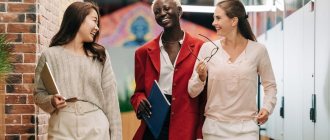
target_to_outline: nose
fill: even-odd
[[[215,26],[216,25],[216,21],[214,20],[213,19],[212,26]]]
[[[99,31],[99,28],[100,27],[96,26],[93,28],[97,31]]]

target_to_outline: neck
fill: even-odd
[[[161,39],[166,42],[173,42],[181,40],[183,37],[184,33],[181,29],[180,26],[179,26],[172,28],[168,28],[164,30],[163,34]]]
[[[70,42],[64,45],[64,47],[75,52],[79,53],[83,51],[84,51],[83,48],[83,42],[78,39],[74,38],[76,39],[74,39]]]
[[[245,43],[247,39],[246,39],[239,33],[235,33],[237,34],[233,34],[226,36],[222,41],[221,39],[221,43],[223,46],[227,46],[235,48],[240,46],[242,45],[238,45],[244,43]]]

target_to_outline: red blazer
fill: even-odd
[[[191,77],[196,59],[191,53],[192,51],[197,56],[203,42],[203,41],[193,37],[187,33],[185,33],[185,38],[176,63],[176,67],[173,79],[171,111],[169,130],[169,140],[195,140],[198,138],[202,138],[202,127],[204,120],[204,109],[206,101],[206,94],[200,94],[200,96],[196,98],[191,98],[188,93],[188,82]],[[131,103],[135,111],[136,111],[141,100],[148,97],[154,80],[159,80],[160,70],[160,49],[159,44],[160,34],[159,36],[136,50],[135,55],[135,76],[136,88],[134,93],[131,98]],[[146,127],[145,121],[141,121],[141,124],[132,140],[142,140]]]

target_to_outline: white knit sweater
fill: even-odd
[[[67,98],[76,97],[82,100],[86,100],[95,104],[102,108],[109,121],[111,140],[122,140],[121,119],[118,100],[116,83],[114,73],[111,66],[109,54],[106,51],[106,60],[103,66],[98,60],[94,60],[90,57],[84,56],[79,56],[69,52],[60,46],[56,46],[48,48],[42,53],[37,65],[35,77],[35,92],[34,96],[35,102],[40,108],[49,113],[53,112],[55,109],[51,104],[52,95],[47,92],[40,77],[40,73],[46,61],[50,65],[55,81],[59,89],[61,95]]]

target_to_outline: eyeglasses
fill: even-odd
[[[212,49],[211,54],[210,56],[204,58],[204,62],[209,62],[214,55],[216,54],[219,49],[219,45],[218,47],[212,40],[205,36],[201,34],[197,34],[205,38],[212,43],[212,44],[216,47]],[[201,61],[201,59],[197,58],[199,57],[195,55],[189,47],[188,48],[189,50],[194,57],[199,61]]]

